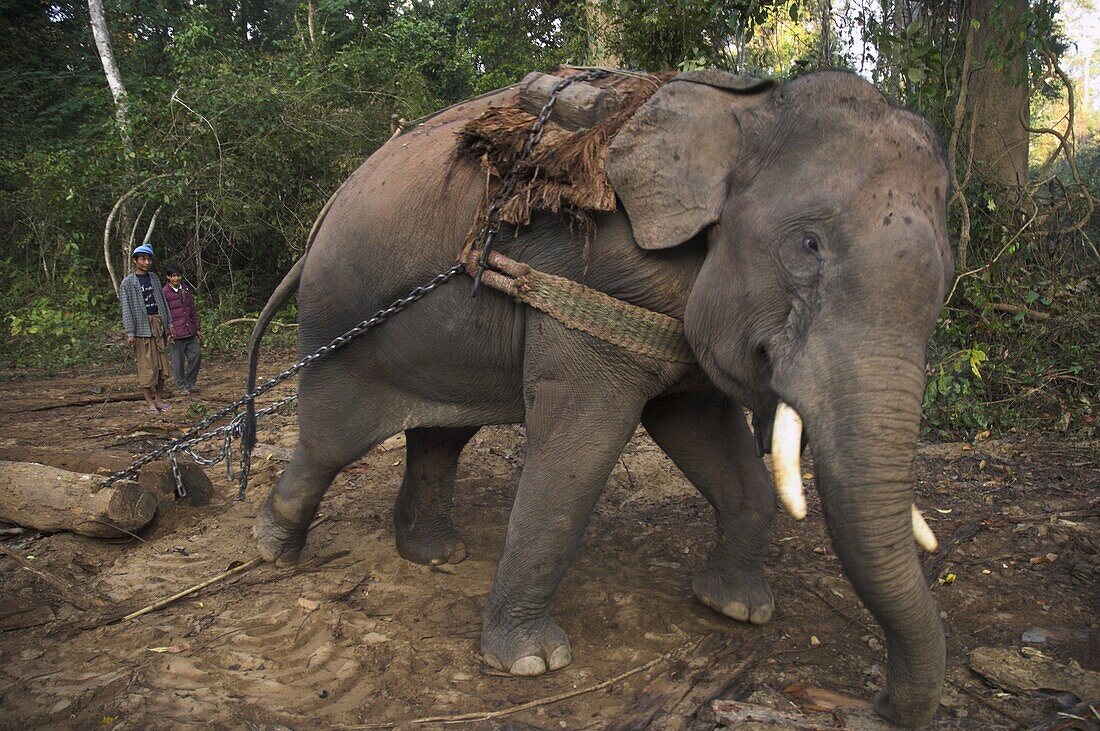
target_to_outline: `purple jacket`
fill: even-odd
[[[172,334],[177,339],[189,338],[199,333],[201,329],[197,312],[192,294],[186,286],[182,286],[178,293],[168,284],[163,287],[163,292],[172,316]]]

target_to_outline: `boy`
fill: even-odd
[[[150,244],[144,243],[133,250],[132,257],[135,271],[122,280],[119,293],[124,330],[128,344],[133,348],[137,363],[139,384],[142,388],[147,412],[154,413],[171,408],[163,397],[163,387],[169,376],[167,349],[173,338],[171,332],[172,319],[159,279],[151,270],[155,255]]]
[[[168,284],[162,288],[171,317],[173,341],[169,348],[171,366],[180,395],[187,395],[196,390],[195,384],[201,361],[201,347],[202,335],[194,299],[191,291],[183,283],[183,269],[174,263],[168,265],[165,270]]]

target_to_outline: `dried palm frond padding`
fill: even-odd
[[[612,73],[601,79],[573,84],[586,84],[603,90],[614,98],[610,103],[602,98],[598,108],[608,114],[591,126],[567,129],[552,120],[584,117],[578,110],[560,110],[547,122],[539,143],[525,159],[523,153],[528,134],[538,116],[521,108],[518,95],[514,105],[491,108],[465,126],[460,134],[460,152],[478,158],[488,178],[486,196],[476,221],[468,236],[464,252],[480,243],[476,240],[484,224],[489,203],[504,179],[515,173],[514,189],[501,209],[501,222],[518,226],[529,224],[533,211],[570,214],[585,229],[590,223],[590,213],[615,210],[615,192],[603,169],[610,143],[621,127],[673,74]],[[554,106],[595,98],[592,94],[559,94]],[[540,79],[531,74],[525,83],[546,86],[545,74]],[[562,78],[580,73],[579,69],[563,69],[554,73]]]

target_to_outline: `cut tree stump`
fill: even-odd
[[[68,531],[91,537],[122,537],[139,530],[149,523],[156,513],[157,501],[152,494],[132,482],[117,483],[109,487],[99,488],[103,476],[72,472],[36,463],[0,461],[0,520],[46,532]]]

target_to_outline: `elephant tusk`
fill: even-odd
[[[786,510],[796,519],[801,520],[806,516],[806,502],[804,497],[800,463],[802,432],[802,421],[795,409],[781,401],[776,410],[772,435],[772,467],[778,498]]]
[[[919,510],[914,504],[912,507],[912,527],[915,540],[918,545],[929,552],[935,552],[939,546],[936,537]]]

